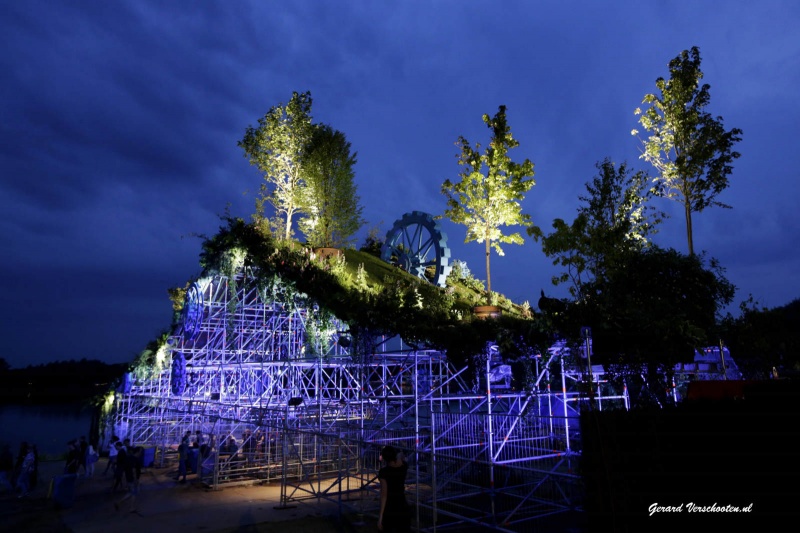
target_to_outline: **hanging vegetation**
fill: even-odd
[[[314,259],[309,249],[290,242],[279,241],[240,219],[228,217],[216,235],[204,241],[200,264],[208,272],[217,272],[230,265],[230,250],[240,251],[241,266],[250,270],[267,287],[274,287],[275,279],[297,297],[305,298],[308,308],[316,305],[346,323],[354,334],[399,336],[412,347],[441,349],[446,351],[453,362],[462,367],[490,341],[500,344],[505,353],[511,356],[529,351],[532,347],[545,348],[551,341],[548,328],[525,308],[512,304],[506,297],[498,300],[504,307],[504,315],[494,320],[472,320],[471,312],[475,291],[456,283],[445,289],[425,282],[368,254],[350,249],[344,251],[343,258]]]

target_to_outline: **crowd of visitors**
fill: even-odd
[[[100,446],[96,440],[90,441],[84,436],[67,441],[62,475],[57,476],[67,478],[74,475],[74,480],[111,476],[110,493],[125,493],[116,501],[115,506],[118,510],[123,503],[130,503],[131,509],[135,508],[145,453],[144,447],[132,445],[129,438],[122,439],[113,435],[104,450],[109,460],[95,472],[100,456]],[[228,461],[240,462],[244,465],[258,459],[265,451],[271,439],[259,429],[254,433],[247,429],[242,432],[239,441],[233,434],[225,433],[220,435],[206,434],[199,430],[184,432],[177,447],[178,464],[174,479],[179,483],[186,483],[188,474],[192,472],[201,475],[204,461],[215,459],[216,455]],[[36,445],[28,442],[22,442],[16,457],[7,443],[0,449],[0,490],[12,492],[20,498],[28,496],[39,480],[39,458]],[[51,484],[51,493],[55,485]]]
[[[19,451],[15,457],[8,444],[3,444],[0,450],[0,490],[14,493],[19,498],[25,498],[36,488],[39,481],[39,455],[35,444],[24,441],[20,444]],[[135,507],[135,497],[138,492],[139,481],[143,464],[144,449],[140,446],[131,446],[129,439],[120,440],[116,435],[110,441],[108,453],[109,460],[102,473],[105,477],[110,471],[114,477],[110,492],[127,491],[118,504],[131,499],[131,507]],[[85,436],[67,441],[62,474],[52,481],[50,488],[52,494],[56,482],[62,478],[87,479],[95,477],[95,466],[101,456],[97,442],[89,442]]]
[[[36,444],[23,441],[15,458],[8,444],[4,444],[0,450],[0,486],[4,490],[15,492],[18,498],[23,498],[27,496],[37,487],[39,480],[39,454]],[[94,463],[100,458],[93,444],[88,443],[84,435],[79,438],[67,442],[66,458],[63,473],[86,477],[91,477],[94,472]]]
[[[94,465],[99,459],[99,454],[96,443],[89,443],[84,435],[77,439],[73,439],[67,443],[67,447],[66,462],[64,470],[64,474],[73,474],[88,478],[94,476]]]
[[[244,429],[239,441],[233,433],[213,434],[206,434],[199,430],[191,431],[187,430],[183,434],[177,447],[177,467],[174,479],[179,483],[185,483],[190,472],[196,473],[200,476],[213,468],[213,463],[217,454],[222,462],[239,468],[248,466],[252,463],[261,459],[267,452],[270,444],[275,445],[275,438],[270,436],[259,429],[254,432],[249,429]]]

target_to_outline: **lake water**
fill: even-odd
[[[44,453],[49,455],[60,454],[66,452],[66,442],[84,435],[89,439],[93,411],[81,405],[69,404],[56,404],[54,405],[0,405],[0,444],[9,444],[15,456],[22,441],[26,441],[37,445],[40,454]]]

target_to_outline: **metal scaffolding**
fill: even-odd
[[[367,353],[352,353],[347,326],[321,312],[300,295],[288,296],[274,287],[261,285],[256,276],[242,273],[231,279],[219,274],[198,280],[188,291],[182,319],[150,371],[131,374],[116,394],[112,425],[115,434],[152,449],[158,466],[175,465],[178,445],[187,431],[205,440],[190,452],[191,469],[210,489],[234,482],[281,483],[281,505],[325,498],[339,503],[340,509],[375,517],[379,508],[379,453],[386,443],[403,448],[410,464],[407,488],[418,531],[483,526],[500,531],[530,531],[532,521],[564,512],[581,511],[582,489],[576,466],[580,452],[579,403],[588,402],[599,409],[613,401],[627,406],[626,394],[603,394],[601,372],[592,372],[595,393],[590,399],[581,388],[588,372],[567,368],[565,343],[558,343],[527,361],[534,377],[521,391],[510,387],[510,373],[494,345],[488,345],[474,374],[480,377],[472,387],[466,378],[467,369],[455,369],[441,351],[408,349],[399,338],[381,338]]]

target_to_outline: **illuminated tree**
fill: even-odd
[[[717,195],[728,187],[728,176],[732,171],[732,161],[741,155],[732,150],[733,144],[741,140],[741,130],[735,128],[728,131],[724,130],[722,117],[712,117],[705,109],[710,100],[709,84],[700,85],[703,74],[700,68],[701,59],[697,46],[685,51],[669,62],[670,79],[657,78],[656,86],[660,94],[646,94],[642,102],[650,106],[643,111],[637,107],[635,114],[640,116],[639,122],[650,135],[646,140],[642,140],[642,158],[652,164],[660,174],[655,180],[658,194],[681,203],[684,207],[689,253],[694,254],[692,223],[692,212],[700,212],[712,205],[727,208],[731,207],[716,200]],[[634,129],[631,134],[638,135],[638,131]]]
[[[289,239],[292,234],[292,222],[294,215],[300,212],[302,204],[302,159],[306,148],[311,140],[314,129],[311,114],[312,101],[310,91],[300,94],[295,91],[287,105],[280,104],[271,108],[265,116],[259,119],[257,129],[249,125],[244,137],[237,145],[243,148],[251,164],[258,167],[264,174],[264,181],[261,185],[260,194],[256,201],[256,218],[264,220],[264,202],[268,202],[274,207],[276,215],[283,227],[283,239]]]
[[[313,247],[340,247],[351,243],[351,238],[364,223],[355,184],[353,167],[356,162],[356,154],[350,152],[351,146],[342,132],[333,129],[327,125],[320,125],[315,127],[314,133],[302,161],[303,193],[303,211],[305,215],[299,222],[299,226]]]
[[[664,215],[647,204],[652,194],[648,187],[648,178],[644,172],[630,173],[625,162],[617,167],[607,158],[595,165],[600,173],[585,187],[590,196],[580,196],[579,200],[584,204],[578,208],[578,215],[571,225],[558,218],[553,223],[554,231],[545,237],[538,228],[529,229],[528,233],[537,239],[541,238],[545,255],[554,259],[553,264],[564,267],[567,271],[553,278],[554,285],[571,281],[570,293],[576,298],[584,297],[583,285],[598,278],[603,278],[609,264],[622,252],[643,249],[650,245],[649,237],[657,232],[657,227]]]
[[[444,214],[452,221],[468,227],[464,243],[475,241],[485,244],[487,284],[487,293],[491,295],[490,253],[492,248],[501,256],[505,255],[499,243],[524,244],[523,237],[517,232],[505,236],[502,232],[502,226],[516,226],[533,227],[530,216],[522,213],[520,204],[525,194],[535,185],[533,163],[526,158],[522,163],[514,163],[508,155],[509,150],[518,146],[519,142],[514,139],[506,119],[506,107],[501,105],[496,115],[491,118],[487,114],[483,115],[483,121],[492,131],[490,145],[480,154],[480,144],[476,143],[474,149],[462,135],[456,143],[462,149],[457,162],[463,167],[460,173],[461,181],[456,183],[446,180],[442,187],[442,193],[446,195],[448,207]]]

